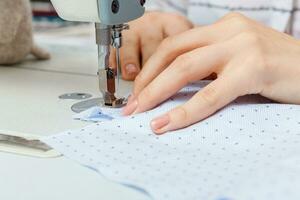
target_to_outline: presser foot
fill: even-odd
[[[120,98],[122,99],[118,99],[113,102],[108,102],[104,103],[104,106],[115,108],[119,108],[124,106],[126,103],[123,102],[125,102],[125,98]]]
[[[126,105],[127,101],[127,98],[121,98],[116,100],[110,104],[108,102],[108,106],[105,102],[103,98],[94,98],[87,100],[76,103],[72,105],[71,110],[76,113],[79,113],[88,109],[94,107],[98,106],[103,107],[120,108]]]
[[[104,106],[115,108],[119,108],[124,106],[127,102],[127,99],[125,98],[116,98],[114,94],[110,94],[106,93],[105,95],[104,102]]]

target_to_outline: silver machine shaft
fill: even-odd
[[[120,58],[120,49],[122,46],[122,31],[129,28],[129,26],[123,24],[110,26],[96,23],[96,42],[98,46],[98,71],[99,87],[101,92],[103,96],[105,106],[114,107],[122,107],[126,102],[126,98],[119,95],[118,87],[119,89],[119,83],[121,76],[120,65],[121,67]],[[111,47],[115,48],[116,56],[116,61],[117,65],[116,69],[113,69],[109,62],[111,51]]]

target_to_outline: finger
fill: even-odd
[[[185,17],[177,14],[169,14],[166,18],[167,21],[164,26],[161,27],[162,31],[159,31],[159,36],[156,31],[151,34],[153,38],[146,37],[142,37],[141,45],[142,55],[143,61],[142,59],[143,66],[150,57],[156,50],[157,48],[160,44],[163,39],[164,38],[178,34],[188,30],[192,28],[193,24]],[[175,20],[170,21],[170,17],[171,17]]]
[[[139,72],[140,70],[140,47],[138,35],[136,34],[132,31],[129,32],[131,33],[124,34],[124,39],[123,44],[120,50],[121,70],[123,79],[128,80],[134,80],[134,79]]]
[[[202,79],[208,76],[226,64],[230,57],[229,51],[224,51],[224,46],[227,44],[219,44],[197,49],[183,55],[179,57],[165,70],[146,87],[137,97],[138,104],[137,109],[133,112],[136,113],[143,112],[152,108],[169,98],[186,85],[191,82],[194,82]]]
[[[225,59],[230,56],[226,56],[227,51],[222,50],[224,49],[221,44],[197,49],[185,54],[178,58],[164,71],[147,86],[143,90],[136,98],[134,102],[124,108],[123,114],[128,115],[134,113],[142,112],[150,109],[171,96],[175,93],[180,89],[190,82],[204,78],[210,74],[215,71],[216,67],[225,63]]]
[[[222,76],[211,83],[192,97],[188,102],[170,111],[166,114],[155,119],[151,123],[151,127],[153,131],[157,134],[162,134],[169,131],[179,129],[190,125],[202,120],[206,118],[238,97],[245,94],[241,85],[242,80],[237,76],[231,75],[233,76],[227,77]]]
[[[176,58],[180,55],[197,48],[206,46],[220,42],[231,38],[238,34],[240,29],[238,23],[232,23],[232,20],[227,19],[227,20],[222,19],[222,22],[219,22],[212,25],[201,27],[195,28],[175,36],[169,37],[163,41],[156,51],[147,62],[138,76],[135,82],[133,92],[136,97],[143,89],[147,85],[160,73]],[[230,27],[230,29],[227,28]]]
[[[157,49],[163,39],[163,35],[158,35],[155,37],[142,37],[141,42],[142,64],[142,69],[143,67],[147,61],[153,54]]]
[[[164,33],[166,37],[175,35],[181,33],[190,29],[193,28],[194,25],[185,17],[178,14],[169,14],[166,18],[166,20],[164,28]],[[171,17],[175,20],[170,20],[170,18]]]

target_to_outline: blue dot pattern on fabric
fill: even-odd
[[[300,199],[300,106],[277,104],[258,96],[247,96],[238,99],[209,118],[184,129],[161,136],[154,135],[151,131],[149,125],[151,119],[187,101],[196,92],[207,83],[203,82],[188,86],[182,90],[170,100],[151,111],[131,117],[118,118],[113,120],[94,124],[79,130],[75,130],[44,138],[45,142],[49,144],[68,157],[94,169],[111,180],[144,189],[155,199],[162,200],[215,200],[221,197],[229,197],[226,199],[261,200],[270,199],[274,200],[285,199],[293,200]]]

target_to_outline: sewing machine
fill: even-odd
[[[86,122],[73,120],[70,106],[80,100],[62,100],[57,97],[68,92],[86,92],[94,96],[99,94],[94,70],[95,62],[92,58],[94,49],[90,47],[90,41],[83,40],[73,45],[65,47],[71,52],[66,51],[62,46],[46,41],[43,36],[37,42],[46,46],[51,50],[52,59],[46,62],[39,62],[29,61],[15,67],[0,67],[0,88],[1,98],[0,103],[2,115],[0,117],[0,133],[6,134],[0,137],[6,144],[13,139],[12,144],[34,142],[41,137],[64,131],[68,129],[75,129],[87,126]],[[26,199],[37,200],[42,198],[46,200],[59,199],[68,199],[79,200],[83,199],[96,200],[100,199],[115,200],[119,199],[144,200],[150,199],[147,195],[107,180],[98,175],[93,171],[83,167],[63,157],[55,157],[54,151],[36,157],[50,158],[45,159],[2,153],[0,149],[1,170],[0,174],[1,178],[0,183],[1,192],[0,199]],[[110,38],[118,35],[121,25],[142,15],[144,11],[139,0],[120,0],[117,14],[111,14],[112,0],[53,0],[54,5],[60,15],[66,20],[93,22],[97,23],[97,42],[99,46],[99,80],[101,91],[106,98],[106,103],[117,107],[122,97],[113,98],[112,94],[116,92],[107,86],[116,87],[115,80],[106,76],[111,70],[107,62],[110,51],[109,46],[115,41],[121,43],[121,38]],[[29,155],[23,148],[19,151],[12,146],[3,146],[7,152]],[[43,150],[48,150],[44,145],[38,142],[38,146]],[[121,81],[121,91],[126,87],[126,83]],[[83,47],[79,49],[79,43],[84,43]],[[79,63],[83,63],[88,66],[81,67]],[[29,135],[20,134],[23,132],[31,134]],[[114,72],[114,78],[119,79]],[[6,138],[11,134],[13,138]],[[78,49],[72,52],[72,48]],[[53,41],[57,40],[55,35]]]
[[[118,86],[121,72],[120,71],[120,49],[122,45],[122,31],[130,28],[126,23],[142,16],[145,12],[144,5],[146,1],[144,0],[51,0],[60,17],[66,20],[72,21],[93,22],[95,23],[96,33],[96,42],[98,46],[98,73],[100,90],[103,96],[103,102],[105,106],[116,107],[122,107],[126,102],[126,98],[118,93]],[[116,56],[117,69],[112,69],[109,65],[109,59],[111,51],[111,47],[115,48]]]
[[[46,136],[50,136],[71,129],[79,129],[85,127],[91,123],[72,119],[74,114],[70,109],[71,105],[84,100],[78,99],[59,99],[60,95],[68,93],[87,93],[95,97],[101,96],[98,87],[96,50],[94,38],[94,24],[82,24],[75,27],[64,27],[46,32],[45,31],[35,34],[35,42],[51,52],[52,58],[48,61],[36,61],[31,59],[16,66],[0,67],[0,107],[1,111],[0,120],[0,133],[6,134],[0,138],[0,157],[1,163],[0,178],[0,200],[45,200],[62,199],[81,200],[85,199],[92,200],[118,200],[122,199],[139,200],[151,200],[147,196],[135,190],[115,183],[99,175],[94,171],[84,167],[62,156],[57,157],[45,148],[39,144],[34,149],[26,148],[22,145],[15,146],[16,142],[34,141],[28,147],[36,143],[36,139]],[[131,91],[132,83],[120,79],[120,93],[127,94]],[[6,139],[3,144],[1,140],[5,138],[8,134],[15,137]],[[20,140],[14,136],[21,136]],[[2,153],[1,146],[6,153]],[[12,143],[10,139],[16,139]]]

